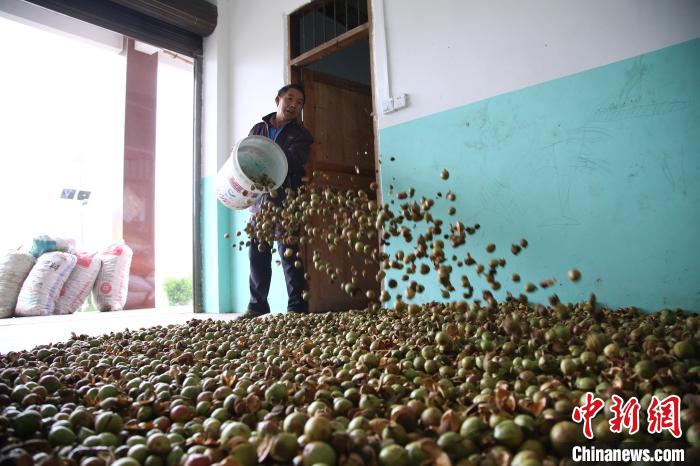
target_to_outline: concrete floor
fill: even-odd
[[[94,336],[128,328],[132,330],[158,325],[181,324],[193,319],[205,320],[210,318],[228,320],[237,318],[240,314],[194,314],[190,306],[173,307],[109,312],[80,312],[70,315],[60,315],[29,317],[16,317],[0,319],[0,354],[20,350],[29,350],[39,345],[68,340],[72,333]]]

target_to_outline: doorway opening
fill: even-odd
[[[31,8],[16,11],[26,16],[0,11],[0,37],[7,45],[6,60],[16,65],[0,78],[0,100],[4,105],[0,126],[5,131],[0,141],[0,153],[12,155],[0,158],[0,197],[13,200],[0,204],[0,216],[13,226],[0,232],[0,248],[29,250],[35,237],[46,235],[67,240],[78,253],[94,254],[122,241],[134,251],[129,270],[129,286],[124,310],[177,307],[181,310],[192,310],[193,239],[193,174],[194,59],[129,38],[111,31],[48,11],[33,18]],[[78,310],[87,312],[97,310],[89,295]]]
[[[291,82],[303,85],[306,97],[303,113],[303,124],[312,134],[314,139],[306,169],[310,185],[339,192],[350,190],[362,190],[368,193],[370,198],[376,200],[377,163],[371,60],[369,34],[369,2],[357,0],[314,2],[290,14],[290,47],[289,74]],[[309,273],[310,312],[318,312],[365,308],[369,298],[364,294],[347,294],[342,285],[354,278],[359,289],[373,291],[377,297],[381,290],[376,276],[379,270],[379,261],[372,261],[341,244],[330,248],[328,243],[302,249],[305,268]],[[313,253],[320,255],[324,262],[334,264],[335,269],[331,274],[316,270],[313,264]],[[310,221],[322,229],[330,220],[317,217]]]

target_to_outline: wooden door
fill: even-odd
[[[306,169],[312,185],[341,189],[366,190],[374,200],[376,195],[369,185],[376,180],[371,88],[315,71],[303,69],[302,74],[306,97],[303,115],[305,125],[315,139]],[[364,308],[368,302],[364,291],[372,290],[379,296],[380,287],[375,278],[379,268],[376,261],[369,261],[365,255],[349,252],[347,246],[341,245],[332,253],[326,244],[315,243],[312,248],[306,247],[304,253],[306,270],[310,273],[309,288],[311,298],[309,303],[311,312]],[[322,258],[340,269],[341,273],[332,284],[327,273],[320,272],[313,268],[313,250],[320,252]],[[342,289],[342,283],[349,281],[354,270],[356,274],[358,292],[351,296]],[[312,222],[322,228],[334,219],[314,218]]]

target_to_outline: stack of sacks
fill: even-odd
[[[112,244],[100,253],[75,252],[75,240],[42,235],[35,237],[29,252],[11,251],[0,259],[0,318],[15,316],[36,316],[56,314],[72,314],[80,308],[92,290],[95,307],[101,311],[122,310],[127,300],[130,267],[133,253],[130,247],[122,242]]]

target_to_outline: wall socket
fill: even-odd
[[[386,99],[382,102],[382,109],[384,114],[390,113],[405,107],[408,105],[408,94],[402,93],[392,98]]]
[[[386,114],[394,111],[394,105],[393,98],[389,98],[391,99],[385,99],[382,103],[382,105],[383,113]]]
[[[407,96],[404,92],[404,94],[400,94],[396,96],[393,98],[394,102],[394,109],[397,110],[403,108],[407,106]]]

